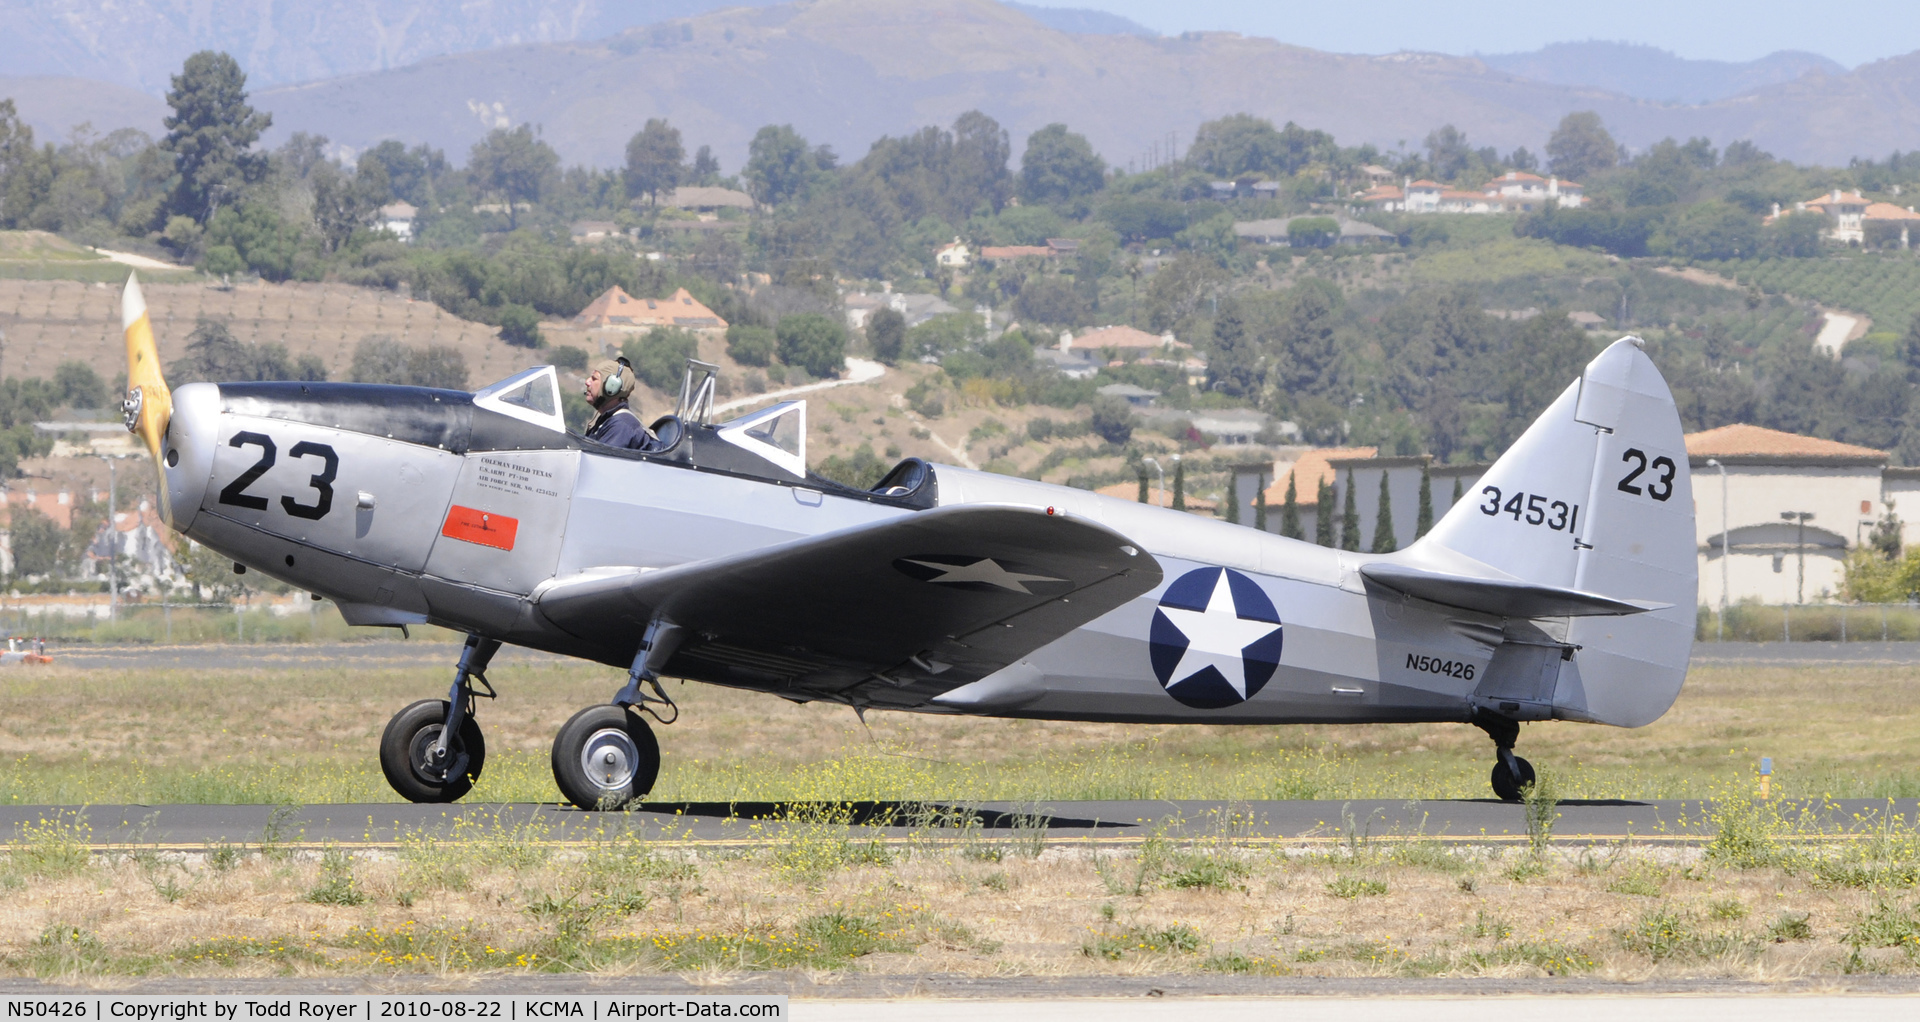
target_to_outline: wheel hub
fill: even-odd
[[[591,734],[584,744],[581,755],[582,772],[588,780],[598,788],[611,792],[623,791],[632,783],[639,760],[639,751],[633,740],[622,728],[604,728]]]
[[[451,756],[451,749],[443,752],[437,749],[438,740],[444,729],[444,724],[434,724],[417,731],[411,743],[409,759],[415,774],[431,784],[444,784],[446,780],[446,769]]]

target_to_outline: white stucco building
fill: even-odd
[[[1889,456],[1883,451],[1738,423],[1685,437],[1692,470],[1702,605],[1718,606],[1724,596],[1730,604],[1753,599],[1769,604],[1825,601],[1840,592],[1845,552],[1864,541],[1880,514]],[[1725,470],[1724,500],[1720,468],[1708,464],[1716,460]]]

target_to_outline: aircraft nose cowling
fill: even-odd
[[[212,475],[221,407],[220,391],[215,383],[192,383],[173,391],[173,408],[165,436],[162,456],[174,528],[184,534],[190,529],[201,506]]]

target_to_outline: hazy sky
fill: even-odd
[[[1745,61],[1782,49],[1808,50],[1851,66],[1920,49],[1920,6],[1909,0],[1834,0],[1813,4],[1765,0],[1612,0],[1606,3],[1552,3],[1452,6],[1427,0],[1364,0],[1360,3],[1306,3],[1264,0],[1028,0],[1046,6],[1094,8],[1120,14],[1163,33],[1221,28],[1332,52],[1383,53],[1407,49],[1462,54],[1526,51],[1551,42],[1602,39],[1651,44],[1690,58]]]

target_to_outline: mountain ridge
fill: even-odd
[[[878,137],[949,122],[966,109],[981,108],[1007,126],[1017,149],[1028,133],[1057,120],[1088,136],[1106,159],[1123,168],[1172,134],[1184,145],[1202,121],[1241,111],[1329,131],[1344,143],[1417,147],[1432,128],[1454,123],[1477,145],[1540,149],[1560,117],[1573,110],[1596,109],[1620,141],[1639,148],[1663,137],[1705,135],[1720,144],[1745,137],[1787,159],[1829,163],[1911,147],[1920,134],[1920,52],[1833,74],[1821,69],[1698,106],[1659,102],[1585,85],[1546,83],[1491,66],[1485,58],[1434,54],[1342,55],[1221,31],[1173,36],[1067,33],[992,0],[932,0],[907,6],[878,0],[804,0],[795,4],[727,7],[586,41],[526,42],[484,51],[435,55],[401,67],[253,89],[254,103],[276,116],[270,144],[297,130],[320,133],[355,151],[387,138],[442,147],[457,160],[491,127],[532,121],[567,161],[609,166],[623,162],[625,141],[648,117],[665,116],[683,129],[689,148],[710,143],[729,169],[741,166],[751,134],[765,124],[791,123],[810,138],[857,157]],[[103,131],[121,126],[102,114],[124,102],[127,123],[155,133],[164,108],[108,85],[16,77],[0,83],[21,93],[22,115],[57,139],[79,118]],[[704,0],[660,0],[698,7]]]

